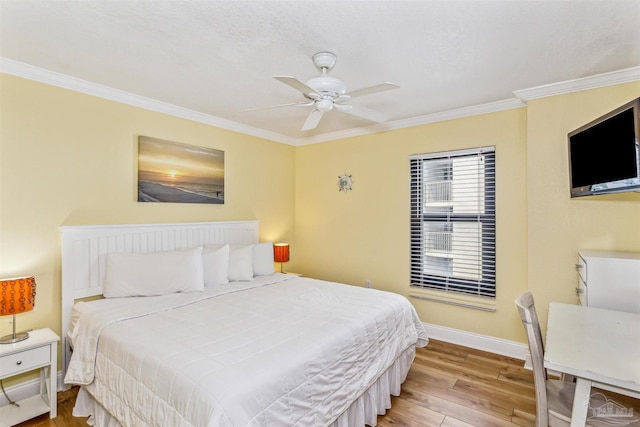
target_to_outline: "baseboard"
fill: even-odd
[[[5,387],[6,392],[13,401],[18,401],[40,394],[40,379],[36,378],[16,385],[11,387]],[[56,376],[57,378],[57,391],[61,391],[64,385],[62,375],[62,371],[58,371]],[[0,407],[7,406],[9,402],[3,393],[0,392]]]
[[[526,360],[528,356],[528,345],[521,343],[497,338],[465,331],[427,323],[423,323],[426,331],[429,337],[434,339],[489,352],[515,358],[522,360]]]

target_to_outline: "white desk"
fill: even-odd
[[[576,376],[576,390],[574,400],[571,427],[584,426],[587,415],[589,399],[592,385],[640,399],[640,314],[631,313],[551,302],[549,309],[544,362],[545,368]]]

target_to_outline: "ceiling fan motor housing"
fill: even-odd
[[[306,84],[322,95],[334,99],[345,93],[346,93],[346,86],[342,81],[327,74],[335,65],[337,57],[334,53],[323,51],[325,52],[319,52],[313,55],[313,62],[316,67],[322,74],[307,81]]]
[[[346,92],[346,85],[340,80],[331,76],[325,75],[315,77],[307,81],[306,84],[320,94],[334,98],[340,96]]]

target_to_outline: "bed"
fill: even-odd
[[[62,262],[63,372],[66,384],[81,386],[73,413],[77,416],[90,416],[89,422],[98,427],[129,426],[229,426],[327,426],[344,427],[375,426],[377,417],[391,407],[391,395],[398,395],[417,350],[429,341],[412,305],[402,296],[392,293],[273,272],[272,243],[258,241],[258,221],[201,223],[62,227]],[[89,301],[79,299],[101,295],[107,297]]]

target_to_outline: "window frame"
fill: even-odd
[[[474,149],[450,151],[410,156],[410,286],[414,289],[424,289],[441,291],[463,295],[496,298],[496,235],[495,212],[496,203],[495,156],[495,147],[483,147]],[[428,162],[449,161],[453,164],[453,159],[475,157],[485,162],[483,168],[483,183],[482,192],[473,193],[475,197],[481,197],[483,201],[483,212],[470,213],[466,212],[460,213],[453,212],[453,208],[448,212],[427,212],[425,200],[425,166]],[[480,261],[480,279],[474,280],[457,277],[453,273],[431,274],[425,272],[427,252],[425,248],[426,235],[424,223],[435,223],[446,224],[453,229],[456,223],[468,223],[479,224],[481,242],[476,253]],[[452,250],[453,256],[461,254]],[[451,173],[451,181],[456,180]],[[450,200],[452,207],[454,201]]]

